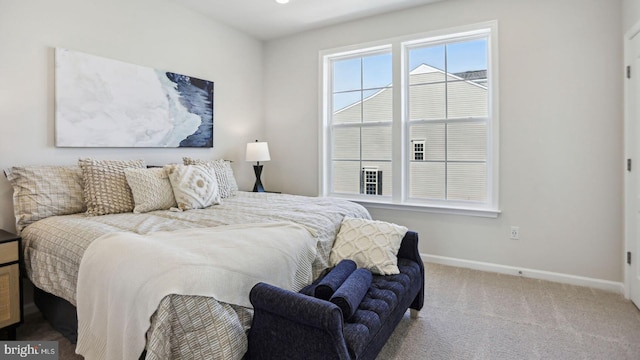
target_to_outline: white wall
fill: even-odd
[[[144,158],[150,165],[181,161],[182,156],[205,158],[222,158],[235,160],[233,166],[242,189],[250,189],[255,178],[250,164],[244,162],[244,144],[263,135],[262,104],[262,62],[263,44],[258,40],[192,12],[167,0],[0,0],[0,169],[20,165],[59,164],[75,164],[78,158],[90,156],[102,159],[123,159]],[[75,149],[54,147],[54,71],[53,50],[56,46],[146,66],[172,71],[214,81],[214,149]],[[0,175],[0,228],[14,230],[13,209],[11,203],[12,190],[5,177]]]
[[[320,50],[495,19],[499,22],[500,130],[500,207],[503,213],[496,219],[386,210],[370,208],[374,218],[401,223],[421,233],[421,252],[431,254],[621,282],[623,278],[622,183],[623,130],[622,77],[622,2],[618,0],[544,0],[532,1],[494,0],[451,0],[419,8],[378,16],[271,41],[265,44],[265,104],[266,134],[271,150],[272,160],[265,168],[265,186],[292,193],[316,195],[318,187],[318,54]],[[520,241],[509,240],[510,225],[520,226]]]
[[[299,34],[264,44],[257,40],[180,7],[167,0],[0,0],[0,169],[16,165],[75,163],[78,157],[91,156],[107,159],[145,158],[149,163],[174,162],[185,156],[232,159],[241,188],[251,188],[254,179],[251,166],[243,161],[245,142],[257,138],[269,141],[273,160],[265,164],[263,182],[268,189],[307,195],[318,194],[318,52],[323,49],[496,19],[499,23],[501,152],[500,191],[502,215],[495,219],[370,209],[375,218],[401,223],[421,233],[421,251],[431,254],[617,281],[622,281],[622,33],[640,18],[639,0],[452,0]],[[53,47],[62,47],[133,63],[183,73],[215,81],[215,149],[59,149],[54,147],[54,96]],[[0,228],[13,230],[12,191],[6,179],[0,175]],[[509,225],[520,225],[521,241],[508,240]]]
[[[634,24],[640,20],[640,0],[622,0],[623,4],[623,31],[629,30]]]

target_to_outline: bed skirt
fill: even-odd
[[[44,291],[34,286],[34,302],[36,306],[40,311],[45,319],[50,323],[55,330],[59,332],[73,344],[76,344],[77,340],[77,334],[78,324],[76,307],[66,300]]]

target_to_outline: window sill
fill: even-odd
[[[486,209],[458,206],[439,206],[416,204],[397,204],[372,201],[364,199],[351,199],[351,201],[358,203],[366,207],[379,208],[377,209],[399,210],[419,212],[443,214],[481,217],[490,218],[497,218],[502,211],[498,209]]]

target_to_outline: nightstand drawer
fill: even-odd
[[[0,265],[11,262],[17,262],[19,259],[19,245],[18,241],[13,241],[9,242],[0,244]]]
[[[22,257],[20,252],[21,246],[21,237],[0,229],[0,330],[8,330],[8,340],[16,340],[16,329],[23,321],[22,287],[21,268]]]
[[[0,267],[0,328],[19,323],[21,320],[20,287],[19,265],[17,264]]]

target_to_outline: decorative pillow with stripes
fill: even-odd
[[[221,200],[216,177],[212,169],[206,165],[188,165],[172,164],[170,165],[165,165],[164,168],[170,180],[177,205],[179,210],[185,210],[205,208],[214,205],[220,204]]]
[[[183,161],[184,165],[208,165],[214,171],[218,184],[221,198],[227,198],[235,195],[236,191],[238,191],[238,186],[232,169],[229,161],[220,159],[216,160],[208,160],[194,159],[187,157],[183,157]]]

